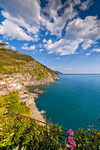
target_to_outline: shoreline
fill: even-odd
[[[30,93],[28,90],[28,87],[44,85],[48,85],[58,83],[57,79],[58,80],[62,80],[59,78],[50,76],[50,77],[44,79],[31,81],[30,78],[29,74],[26,74],[27,79],[26,77],[25,79],[25,75],[24,75],[21,73],[13,73],[13,74],[6,78],[5,76],[2,80],[0,80],[1,85],[0,96],[0,97],[4,95],[9,94],[14,91],[18,90],[19,91],[20,103],[22,102],[26,103],[26,105],[30,108],[31,112],[30,115],[31,113],[32,118],[37,119],[35,120],[39,120],[43,122],[46,122],[45,115],[44,117],[42,113],[41,115],[37,107],[36,106],[35,99],[36,99],[38,94],[33,93],[35,92]]]
[[[30,107],[31,110],[31,116],[32,116],[32,118],[36,119],[41,121],[46,122],[47,119],[45,117],[43,114],[40,114],[40,112],[39,112],[38,108],[36,107],[36,104],[35,101],[37,98],[35,99],[33,98],[33,100],[27,101],[27,103],[26,104]],[[51,83],[50,81],[49,84],[46,83],[46,84],[36,84],[31,86],[26,86],[26,87],[39,86],[39,85],[50,85],[51,84],[59,83],[57,81],[55,81]],[[57,80],[61,80],[60,78],[57,78]],[[28,91],[29,92],[29,91]],[[30,94],[30,93],[29,93]],[[33,94],[34,94],[34,93]],[[36,93],[35,93],[36,94]],[[37,94],[38,95],[38,94]],[[42,125],[43,125],[43,124]]]
[[[47,85],[60,83],[57,81],[62,79],[60,78],[56,78],[58,77],[50,79],[45,80],[45,79],[39,81],[25,82],[24,83],[25,88],[26,87],[38,86]]]
[[[23,102],[25,102],[27,107],[29,107],[31,111],[30,114],[31,115],[33,119],[39,120],[46,123],[45,119],[44,118],[40,113],[37,107],[36,106],[35,100],[38,98],[38,94],[34,93],[32,93],[28,92],[28,97],[26,99],[22,99],[22,101],[20,98],[20,103]],[[40,124],[42,124],[41,122]]]
[[[46,122],[42,115],[40,114],[38,108],[36,106],[36,102],[35,104],[33,97],[30,101],[29,99],[26,104],[28,105],[29,108],[30,106],[31,112],[32,113],[30,113],[32,117],[33,118],[37,120],[39,120],[43,122]]]

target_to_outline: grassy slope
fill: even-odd
[[[21,73],[19,72],[24,73],[29,72],[31,75],[36,76],[38,80],[43,79],[41,78],[46,78],[50,75],[48,74],[51,74],[51,76],[55,77],[55,73],[53,72],[48,68],[44,66],[31,57],[25,54],[20,53],[20,52],[9,49],[2,47],[4,48],[0,48],[0,74],[11,74],[15,72],[17,73],[17,72]]]

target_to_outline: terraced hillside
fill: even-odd
[[[30,76],[29,80],[32,81],[39,81],[45,79],[55,78],[56,77],[55,73],[45,66],[41,64],[31,57],[25,54],[19,53],[21,52],[16,51],[6,48],[1,44],[3,44],[5,43],[0,43],[1,45],[0,50],[0,74],[2,75],[7,74],[7,75],[15,73],[19,74],[26,75]]]

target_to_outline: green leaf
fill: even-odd
[[[19,148],[19,144],[17,147],[13,148],[13,150],[18,150]]]

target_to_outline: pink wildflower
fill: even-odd
[[[65,141],[66,142],[67,142],[66,138]]]
[[[69,145],[71,149],[72,150],[74,150],[74,146],[70,145]]]
[[[67,147],[66,150],[68,150]]]
[[[68,139],[73,140],[73,137],[69,136],[68,135]]]
[[[71,144],[75,147],[76,147],[76,144],[74,140],[72,139],[68,142]]]
[[[74,132],[70,129],[66,132],[72,136],[74,135]]]
[[[12,125],[13,127],[13,124]]]

